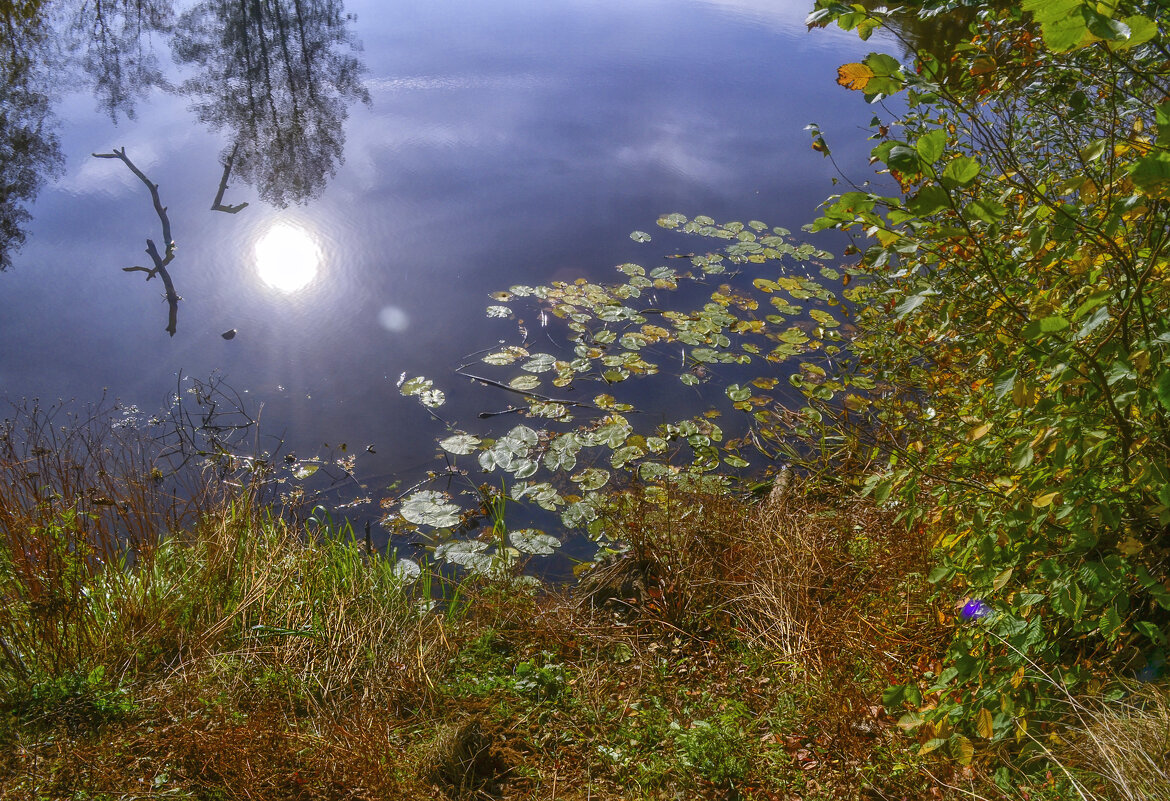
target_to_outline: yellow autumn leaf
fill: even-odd
[[[951,754],[956,761],[962,765],[970,765],[974,756],[974,745],[968,738],[962,735],[956,735],[951,742]]]
[[[1127,556],[1131,556],[1135,555],[1144,549],[1144,544],[1132,536],[1127,536],[1117,544],[1117,550]]]
[[[838,67],[838,84],[848,89],[857,90],[864,90],[868,83],[875,75],[874,70],[862,63],[849,63]]]
[[[986,708],[980,709],[976,717],[976,731],[979,736],[984,739],[992,739],[994,732],[994,722],[991,712]]]
[[[1015,673],[1010,680],[1011,686],[1014,688],[1018,688],[1022,682],[1025,676],[1025,669],[1021,666]]]
[[[989,432],[993,425],[989,422],[988,423],[984,423],[972,430],[969,436],[969,441],[974,442],[982,438]]]
[[[1049,506],[1059,494],[1059,492],[1051,492],[1038,495],[1033,499],[1032,504],[1035,508],[1044,508]]]

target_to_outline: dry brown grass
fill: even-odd
[[[1075,700],[1070,742],[1057,756],[1058,760],[1079,768],[1098,781],[1080,783],[1081,796],[1087,799],[1110,799],[1114,801],[1170,801],[1170,692],[1164,687],[1148,684],[1131,688],[1129,695],[1121,700]]]
[[[682,486],[652,492],[636,487],[627,491],[609,514],[611,535],[630,544],[631,551],[626,560],[642,578],[635,600],[651,617],[680,630],[699,635],[705,630],[736,632],[743,640],[814,668],[839,657],[842,648],[855,647],[897,653],[906,661],[937,651],[939,635],[927,597],[928,547],[923,537],[895,521],[893,512],[877,508],[869,499],[842,498],[812,491],[795,481],[788,491],[751,504],[726,493]]]

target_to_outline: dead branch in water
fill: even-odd
[[[236,154],[239,147],[238,142],[233,148],[231,153],[224,162],[223,174],[211,209],[215,211],[219,211],[231,214],[235,214],[247,207],[249,203],[245,202],[237,205],[225,204],[222,203],[223,197],[228,187],[228,182]]]
[[[154,241],[148,238],[146,252],[151,258],[155,266],[151,269],[139,266],[123,268],[126,272],[142,271],[147,273],[147,282],[157,274],[162,280],[165,290],[165,298],[169,306],[168,325],[165,330],[173,337],[176,331],[177,309],[180,298],[175,290],[172,280],[166,268],[173,260],[176,246],[171,233],[171,228],[166,208],[161,203],[158,188],[128,157],[124,147],[109,153],[92,153],[95,158],[120,159],[147,186],[151,194],[154,207],[162,226],[163,240],[165,244],[165,255],[160,255]]]

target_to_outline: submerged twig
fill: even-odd
[[[92,153],[95,158],[119,159],[147,186],[151,194],[154,207],[161,224],[166,255],[160,255],[154,241],[148,238],[146,252],[151,258],[155,266],[151,269],[137,266],[122,269],[127,272],[146,272],[148,281],[157,274],[163,282],[165,290],[165,298],[169,305],[168,325],[166,329],[170,336],[175,336],[178,303],[181,298],[177,294],[170,276],[166,268],[174,258],[176,246],[171,233],[171,228],[166,208],[162,205],[158,191],[158,185],[153,183],[128,157],[124,147],[109,153]]]
[[[461,366],[455,369],[456,374],[470,379],[479,383],[549,403],[555,403],[580,408],[599,410],[598,406],[589,403],[554,397],[527,390],[520,390],[497,381],[477,375],[465,371],[465,366]]]
[[[222,177],[211,210],[224,212],[234,215],[248,206],[247,202],[235,205],[228,204],[226,205],[222,204],[223,197],[228,187],[228,182],[236,154],[240,145],[237,143],[224,162],[224,167]]]

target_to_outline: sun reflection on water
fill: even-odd
[[[306,287],[317,275],[321,260],[321,251],[314,237],[304,228],[294,224],[281,222],[273,225],[255,243],[255,257],[257,273],[263,282],[270,287],[284,293],[291,293]]]

